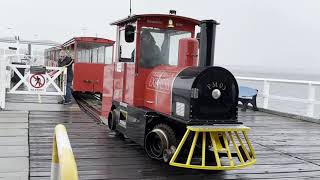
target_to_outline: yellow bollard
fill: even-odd
[[[67,133],[66,128],[61,124],[60,124],[55,127],[54,133],[53,144],[52,155],[51,176],[51,180],[78,180],[78,175],[77,166],[75,160],[70,143]]]

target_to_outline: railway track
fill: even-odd
[[[97,123],[101,123],[104,121],[101,121],[101,110],[100,112],[101,106],[101,99],[98,95],[92,94],[79,94],[77,93],[73,95],[76,101],[79,105],[81,109],[82,109],[89,115],[96,120]]]

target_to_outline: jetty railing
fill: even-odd
[[[61,124],[60,124],[55,127],[54,133],[53,144],[52,155],[51,176],[51,180],[78,180],[78,174],[77,167],[75,159],[70,143],[65,126]]]
[[[258,94],[258,97],[262,95],[263,101],[263,106],[261,106],[265,109],[269,109],[269,99],[281,100],[286,101],[298,102],[307,104],[307,111],[306,115],[309,117],[315,117],[315,105],[320,105],[320,101],[316,99],[316,88],[320,86],[320,82],[316,81],[294,80],[282,79],[262,78],[248,77],[236,76],[236,79],[241,80],[243,80],[253,82],[262,82],[263,84],[263,92]],[[276,95],[270,94],[270,84],[272,83],[280,83],[289,84],[304,85],[308,86],[308,91],[307,98],[302,98],[283,96]]]

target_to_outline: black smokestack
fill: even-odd
[[[206,66],[213,66],[214,64],[214,55],[215,43],[216,25],[220,24],[218,23],[214,20],[202,20],[200,24],[201,31],[200,36],[200,45],[199,62],[199,66],[203,67]]]

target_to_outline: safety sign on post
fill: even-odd
[[[42,91],[44,90],[44,86],[46,82],[45,77],[41,74],[30,74],[30,84],[32,88],[29,89],[32,91]]]

